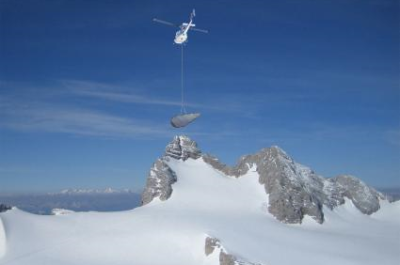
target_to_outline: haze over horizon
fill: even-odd
[[[33,191],[52,191],[67,188],[122,188],[143,187],[149,168],[176,134],[184,134],[196,141],[202,151],[216,155],[223,163],[233,164],[242,155],[254,153],[265,147],[277,144],[298,162],[308,166],[324,177],[331,177],[341,174],[352,174],[374,187],[400,187],[400,171],[399,8],[396,0],[346,1],[202,1],[78,1],[16,1],[2,0],[0,4],[0,159],[1,193]],[[202,116],[187,128],[179,130],[171,128],[168,120],[180,111],[180,50],[173,42],[175,29],[153,23],[154,17],[178,23],[186,22],[193,7],[197,11],[195,22],[199,28],[209,29],[209,34],[191,32],[185,51],[185,75],[187,110],[201,112]]]

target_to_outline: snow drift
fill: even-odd
[[[73,212],[65,215],[43,216],[30,214],[16,209],[0,214],[0,218],[4,221],[7,247],[5,254],[0,260],[0,264],[105,264],[178,265],[182,264],[234,265],[337,264],[397,264],[399,260],[400,202],[389,203],[383,196],[354,177],[346,176],[328,179],[319,176],[310,169],[298,164],[278,147],[264,149],[259,154],[242,157],[236,167],[227,167],[211,156],[202,154],[196,143],[186,137],[180,136],[175,138],[167,147],[164,156],[157,160],[150,171],[142,199],[144,206],[129,211],[108,213],[90,212]]]

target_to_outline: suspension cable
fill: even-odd
[[[181,113],[183,114],[187,113],[186,112],[184,105],[184,46],[182,43],[181,48]]]

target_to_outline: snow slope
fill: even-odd
[[[0,214],[5,230],[5,236],[0,232],[0,253],[6,252],[0,260],[0,264],[27,264],[31,265],[54,264],[67,265],[82,264],[101,264],[176,265],[199,264],[220,265],[220,256],[217,248],[211,255],[205,255],[205,241],[207,237],[220,239],[221,249],[245,261],[267,265],[304,264],[344,264],[400,264],[400,202],[390,203],[383,201],[379,211],[371,215],[362,214],[350,200],[332,210],[325,208],[325,223],[319,224],[310,217],[306,216],[302,224],[285,224],[279,221],[264,209],[268,206],[268,196],[258,181],[258,174],[253,166],[244,176],[237,178],[226,176],[202,160],[189,158],[185,161],[170,159],[168,164],[176,174],[178,181],[174,183],[171,197],[165,201],[155,199],[149,204],[129,211],[108,213],[92,212],[72,212],[66,215],[44,216],[31,214],[15,209]],[[6,246],[1,244],[2,237],[6,239]]]
[[[2,219],[0,219],[0,257],[1,259],[4,255],[6,250],[6,239],[5,232],[3,224]]]

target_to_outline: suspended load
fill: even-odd
[[[187,114],[181,114],[174,116],[171,120],[171,125],[176,128],[179,128],[184,127],[196,119],[200,116],[200,113],[189,113]]]
[[[200,116],[200,113],[186,113],[184,103],[184,80],[183,47],[187,43],[188,39],[188,34],[189,30],[205,33],[209,33],[207,30],[195,28],[195,24],[192,22],[195,16],[195,12],[194,8],[191,14],[189,23],[183,23],[179,26],[173,23],[163,20],[155,18],[154,17],[153,21],[170,26],[177,27],[180,29],[176,32],[174,43],[181,46],[181,113],[175,116],[171,120],[171,125],[176,128],[181,128],[186,126]]]

